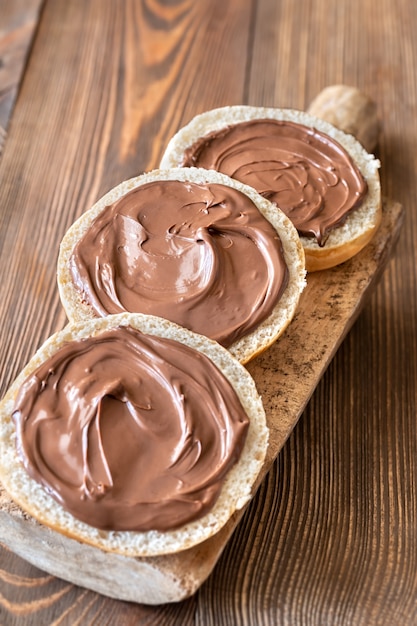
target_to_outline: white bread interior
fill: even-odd
[[[369,154],[353,136],[345,133],[326,121],[302,111],[291,109],[282,109],[236,105],[210,110],[198,115],[176,133],[169,142],[160,164],[160,168],[172,168],[182,164],[185,150],[195,143],[201,137],[230,125],[255,119],[270,119],[290,121],[314,128],[326,134],[341,144],[349,154],[359,169],[368,184],[368,193],[361,206],[349,214],[344,224],[332,230],[324,246],[320,247],[315,238],[302,236],[301,239],[305,254],[305,265],[308,272],[326,269],[342,263],[356,254],[370,241],[380,224],[382,216],[381,196],[379,174],[380,163],[373,155]]]
[[[71,323],[88,319],[94,319],[95,314],[91,306],[82,301],[80,294],[75,288],[71,277],[69,261],[75,245],[88,229],[91,223],[104,208],[139,186],[155,180],[176,180],[193,182],[201,184],[212,183],[227,185],[241,191],[249,197],[268,221],[272,224],[279,234],[283,247],[285,259],[289,270],[289,282],[277,305],[268,318],[253,331],[235,342],[228,349],[242,364],[247,362],[275,342],[289,324],[295,313],[301,293],[305,286],[305,263],[304,252],[297,231],[285,214],[251,188],[220,173],[197,168],[172,168],[168,170],[156,170],[123,182],[111,190],[73,224],[62,239],[58,260],[57,273],[58,285],[61,301]]]
[[[241,509],[251,498],[253,485],[264,463],[269,436],[264,409],[253,380],[248,372],[229,352],[214,341],[186,330],[164,319],[137,314],[119,314],[103,318],[85,321],[75,325],[68,325],[61,331],[49,338],[37,352],[12,385],[0,405],[0,481],[12,499],[24,512],[52,530],[103,551],[130,557],[143,557],[170,554],[180,552],[204,541],[218,532],[227,522],[235,511]],[[18,458],[15,443],[15,430],[12,415],[15,399],[23,381],[42,363],[66,342],[96,335],[103,331],[122,325],[132,326],[145,333],[173,339],[202,352],[210,358],[232,384],[250,421],[249,429],[240,458],[228,473],[218,499],[208,514],[175,530],[167,532],[152,531],[142,532],[98,530],[76,519],[51,497],[39,484],[29,476]]]

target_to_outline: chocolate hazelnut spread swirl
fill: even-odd
[[[101,212],[77,244],[70,259],[70,269],[74,283],[84,301],[91,306],[97,316],[128,311],[161,316],[218,341],[226,347],[253,330],[271,314],[287,284],[288,271],[278,233],[247,196],[234,188],[219,184],[200,184],[170,180],[151,182],[138,187]]]
[[[17,398],[13,418],[16,424],[18,453],[28,473],[76,518],[99,529],[148,531],[152,529],[162,531],[174,529],[205,514],[215,503],[227,472],[238,459],[247,434],[248,419],[234,390],[222,373],[205,355],[173,340],[143,334],[129,327],[118,327],[93,337],[66,343],[25,381]]]
[[[232,125],[204,136],[186,150],[182,166],[193,166],[217,170],[253,187],[262,195],[275,204],[290,218],[300,235],[316,238],[319,245],[323,246],[331,230],[343,223],[350,212],[360,205],[367,192],[367,184],[351,157],[339,143],[320,131],[294,122],[269,119],[258,119]]]

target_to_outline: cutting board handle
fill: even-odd
[[[347,133],[354,135],[368,152],[373,152],[377,146],[380,129],[380,125],[377,114],[377,108],[375,103],[371,98],[355,87],[339,84],[325,87],[311,103],[308,109],[309,113],[327,121]]]

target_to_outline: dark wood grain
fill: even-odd
[[[42,0],[0,0],[0,154],[4,143],[11,113],[15,102],[21,78],[24,72],[24,68],[42,5]]]
[[[0,553],[0,624],[51,623],[186,624],[409,625],[417,623],[417,421],[417,310],[416,250],[417,90],[415,67],[417,56],[417,5],[411,1],[307,0],[299,11],[291,0],[216,0],[159,2],[152,0],[133,2],[50,0],[46,2],[27,63],[0,164],[0,364],[2,394],[37,346],[65,321],[55,288],[55,262],[59,240],[71,221],[112,185],[141,171],[156,166],[168,137],[194,114],[210,107],[239,102],[304,108],[325,85],[342,82],[363,88],[377,102],[383,127],[379,148],[383,194],[402,203],[406,210],[405,226],[395,255],[375,291],[325,373],[299,423],[245,515],[209,580],[194,597],[180,604],[152,608],[113,601],[49,577],[3,549]]]

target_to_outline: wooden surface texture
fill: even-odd
[[[0,167],[0,347],[1,395],[42,341],[66,322],[56,289],[55,266],[59,242],[70,223],[107,190],[124,179],[156,166],[169,137],[195,114],[216,106],[242,103],[303,108],[328,84],[345,83],[360,87],[377,102],[382,129],[378,148],[383,194],[405,206],[405,224],[394,257],[329,365],[298,423],[232,537],[209,579],[193,597],[179,604],[151,607],[114,601],[46,575],[4,548],[0,550],[0,624],[56,624],[351,625],[411,625],[417,623],[417,410],[416,222],[417,120],[417,5],[411,0],[304,0],[162,0],[46,0],[42,2],[0,0],[0,96],[3,145]],[[318,346],[329,339],[317,334]],[[12,53],[19,40],[19,56]]]

